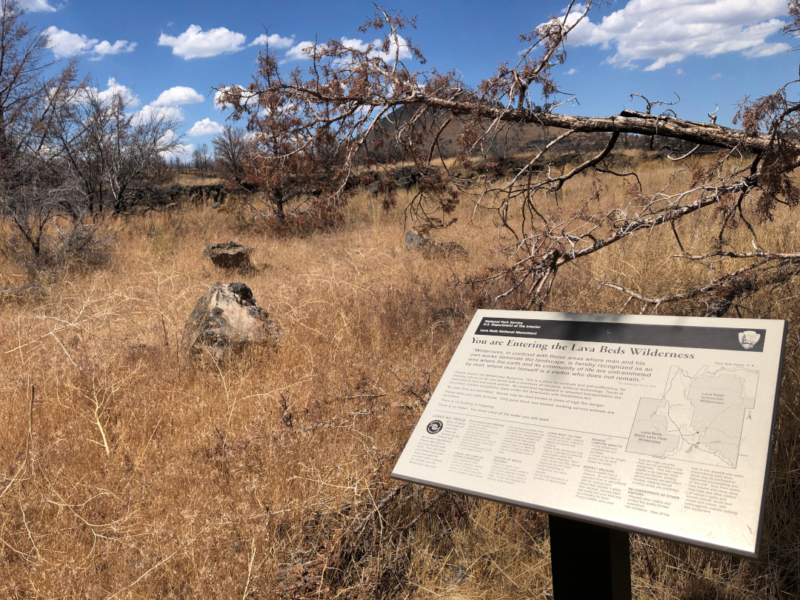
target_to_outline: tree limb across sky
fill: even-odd
[[[304,50],[313,66],[284,75],[268,45],[261,51],[257,73],[248,87],[220,87],[223,101],[246,123],[255,148],[249,163],[273,195],[280,193],[265,173],[292,172],[286,166],[305,158],[295,177],[312,187],[309,174],[325,172],[325,184],[306,206],[342,206],[357,173],[372,172],[377,179],[401,165],[412,165],[419,183],[404,211],[416,228],[427,231],[452,225],[455,208],[463,201],[473,202],[476,211],[493,211],[505,242],[503,261],[468,282],[483,289],[489,304],[541,309],[545,307],[558,273],[565,265],[592,255],[639,233],[669,227],[679,254],[689,256],[698,242],[687,238],[681,222],[696,214],[716,228],[714,248],[695,251],[693,260],[705,266],[704,280],[698,286],[653,299],[610,283],[646,311],[671,302],[695,302],[687,310],[720,317],[756,291],[784,283],[796,274],[800,253],[770,252],[758,231],[780,211],[794,208],[800,200],[793,173],[800,163],[799,104],[792,99],[791,82],[771,95],[741,102],[732,128],[716,124],[716,109],[705,123],[679,118],[677,102],[653,101],[633,92],[646,103],[646,112],[628,110],[606,117],[573,116],[558,111],[574,99],[562,93],[551,71],[566,61],[568,36],[599,3],[594,0],[585,3],[569,2],[561,15],[521,36],[528,49],[472,88],[454,71],[424,70],[425,57],[407,36],[417,20],[375,5],[375,14],[361,28],[383,31],[383,40],[367,46],[349,47],[344,39],[311,44]],[[645,190],[636,172],[620,173],[615,164],[621,142],[648,138],[647,148],[665,150],[675,173],[666,187]],[[509,176],[483,178],[480,186],[459,176],[457,166],[484,168],[508,157],[499,149],[515,129],[537,127],[539,132]],[[592,177],[592,191],[587,197],[571,196],[572,211],[563,203],[578,175]],[[615,179],[625,179],[626,194],[609,205],[607,187]],[[797,34],[798,4],[792,0],[788,9],[795,20],[786,27],[787,34]],[[441,141],[449,129],[457,141],[455,149],[446,153]],[[711,161],[697,162],[694,155],[699,148],[716,152]],[[385,206],[397,202],[391,185],[382,185]],[[724,288],[727,300],[721,304],[715,296]],[[745,240],[733,230],[749,232]],[[748,255],[742,245],[757,251]]]

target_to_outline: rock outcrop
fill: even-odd
[[[242,245],[232,241],[216,244],[208,247],[207,253],[213,264],[218,267],[225,269],[251,270],[254,268],[250,259],[253,249],[247,246]]]
[[[210,354],[215,360],[222,360],[233,351],[238,351],[249,346],[268,346],[277,344],[281,335],[281,329],[278,324],[268,318],[268,313],[257,304],[249,287],[242,283],[234,283],[224,284],[216,281],[206,293],[200,298],[189,317],[184,329],[182,344],[185,351],[195,354]]]

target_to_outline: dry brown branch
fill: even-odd
[[[785,283],[800,273],[800,255],[796,255],[791,258],[774,262],[769,256],[729,274],[720,276],[711,283],[679,293],[659,298],[649,298],[616,284],[598,280],[598,284],[621,292],[647,305],[652,305],[654,313],[661,305],[706,296],[704,316],[721,317],[740,300],[748,297],[760,290]]]

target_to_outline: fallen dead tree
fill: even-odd
[[[481,289],[486,305],[538,309],[545,307],[562,269],[635,236],[662,229],[673,231],[676,253],[702,266],[706,283],[648,301],[609,281],[641,310],[658,310],[668,303],[696,300],[695,313],[721,317],[755,291],[775,284],[767,272],[782,272],[784,283],[794,277],[799,252],[780,252],[759,235],[759,229],[782,210],[795,208],[800,198],[792,173],[800,163],[799,104],[789,99],[785,88],[741,106],[734,120],[740,130],[716,123],[716,109],[707,123],[679,118],[677,103],[652,100],[635,93],[645,104],[644,111],[626,110],[608,117],[583,117],[557,112],[570,98],[561,93],[551,71],[567,59],[565,40],[598,2],[569,3],[564,14],[522,36],[529,44],[514,64],[504,64],[473,89],[451,71],[411,70],[409,56],[424,64],[422,52],[404,37],[404,30],[415,25],[415,20],[380,8],[364,26],[386,32],[382,43],[356,49],[337,39],[314,44],[304,50],[313,65],[306,76],[298,71],[283,79],[268,48],[260,57],[262,79],[228,98],[238,116],[253,116],[255,107],[272,104],[297,107],[286,133],[304,133],[303,149],[331,143],[330,128],[337,128],[335,146],[343,161],[338,170],[342,183],[327,190],[328,205],[336,205],[359,161],[377,166],[393,156],[413,164],[419,178],[405,212],[421,233],[451,225],[456,205],[469,199],[477,211],[491,211],[507,241],[499,251],[504,260],[467,282]],[[479,190],[459,175],[479,157],[489,165],[494,141],[510,134],[518,126],[535,126],[560,132],[532,146],[530,159],[495,178],[485,177]],[[629,140],[631,135],[664,142],[664,155],[675,162],[677,175],[665,189],[645,190],[635,170],[620,169],[614,159],[621,140]],[[558,164],[555,159],[575,136],[587,134],[605,135],[600,150],[584,149],[571,162]],[[681,234],[684,222],[697,216],[716,225],[716,241],[712,246]],[[578,210],[565,212],[559,200],[575,181],[587,177],[592,180],[592,191],[581,200]],[[454,166],[446,164],[440,142],[445,131],[457,126],[461,130]],[[626,196],[611,206],[603,198],[607,178],[624,180]],[[377,187],[388,207],[397,202],[391,186]],[[717,153],[703,164],[691,161],[701,152],[707,156],[712,149]],[[745,272],[753,285],[733,284],[730,277],[741,278]],[[726,302],[714,300],[724,287]],[[731,234],[746,229],[749,239]],[[797,32],[797,22],[786,31]],[[387,118],[402,113],[404,118]]]

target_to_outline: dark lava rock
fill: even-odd
[[[213,264],[218,267],[226,269],[232,269],[249,270],[253,268],[250,258],[253,249],[232,241],[211,245],[208,249],[207,253]]]

